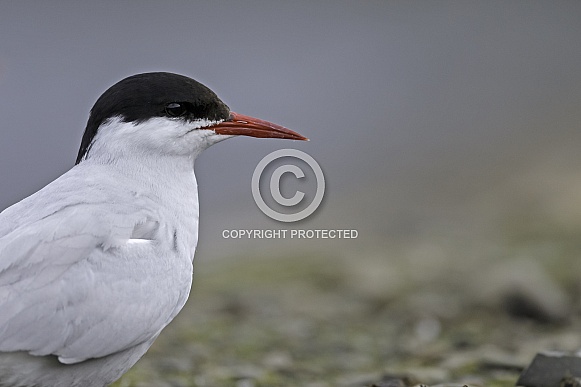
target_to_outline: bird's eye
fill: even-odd
[[[182,103],[173,102],[166,105],[165,110],[168,116],[175,117],[179,117],[185,115],[187,111],[187,109],[186,105]]]

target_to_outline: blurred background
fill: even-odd
[[[132,373],[120,381],[126,385],[365,385],[397,373],[428,384],[456,380],[478,384],[492,379],[513,385],[519,370],[541,348],[575,349],[581,345],[578,335],[581,212],[581,3],[574,1],[539,2],[471,1],[384,1],[202,2],[168,1],[30,2],[0,2],[0,210],[41,188],[73,166],[91,105],[105,89],[126,76],[147,71],[169,71],[191,76],[214,90],[232,110],[282,124],[310,138],[310,143],[236,138],[208,149],[196,162],[201,204],[201,224],[193,293],[184,311]],[[323,204],[311,217],[294,224],[282,224],[265,216],[253,202],[249,181],[258,162],[271,151],[283,148],[299,149],[316,158],[328,184]],[[224,239],[221,232],[232,229],[356,229],[359,237],[351,240],[297,239],[250,240]],[[301,187],[291,178],[289,190]]]

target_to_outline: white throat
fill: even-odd
[[[123,121],[119,118],[108,119],[99,129],[86,156],[77,167],[84,168],[95,168],[116,177],[119,187],[157,197],[161,205],[174,207],[175,211],[181,211],[184,206],[197,208],[197,185],[194,173],[194,161],[201,151],[214,144],[229,137],[216,134],[213,130],[202,128],[213,123],[205,121],[195,122],[186,122],[182,120],[157,117],[138,124]]]

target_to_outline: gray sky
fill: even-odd
[[[282,226],[260,214],[250,195],[250,178],[259,159],[277,148],[300,148],[315,157],[325,172],[329,187],[323,208],[298,226],[306,228],[368,226],[377,234],[400,227],[396,216],[407,216],[423,209],[446,208],[439,198],[462,201],[495,181],[510,178],[550,149],[579,140],[581,117],[581,1],[532,2],[522,1],[439,2],[417,1],[304,1],[282,2],[107,1],[97,2],[57,1],[0,1],[0,210],[46,185],[73,165],[89,110],[98,96],[112,84],[129,75],[146,71],[171,71],[190,76],[209,86],[236,112],[256,116],[285,125],[311,138],[309,143],[237,138],[217,145],[203,154],[196,166],[201,195],[202,227],[200,249],[205,250],[212,241],[234,249],[237,243],[220,239],[220,231],[227,227],[274,228]]]

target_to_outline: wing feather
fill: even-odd
[[[155,215],[135,208],[121,209],[111,205],[110,211],[104,213],[99,205],[84,203],[65,207],[31,223],[17,226],[0,238],[0,352],[27,351],[34,355],[57,355],[62,363],[75,363],[91,358],[106,356],[152,339],[169,323],[185,303],[191,282],[191,262],[171,262],[176,258],[166,253],[171,250],[155,239],[155,232],[168,232],[155,220]],[[131,243],[135,230],[141,236],[146,235],[149,239],[140,239],[143,243]]]

